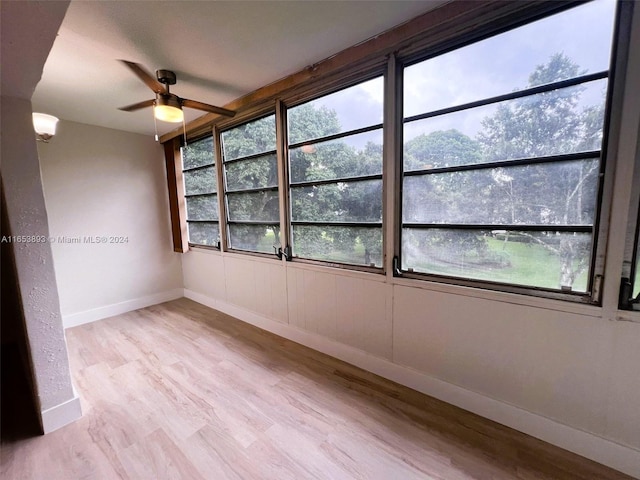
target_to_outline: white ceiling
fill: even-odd
[[[179,96],[221,106],[243,95],[304,68],[406,21],[444,2],[440,0],[338,1],[80,1],[71,2],[32,99],[34,110],[55,115],[68,120],[152,135],[154,127],[150,108],[132,113],[119,111],[117,107],[153,98],[153,93],[116,59],[124,59],[140,63],[152,72],[160,68],[176,71],[178,82],[171,90]],[[176,125],[158,122],[159,134],[173,130]],[[185,108],[187,122],[203,113]]]

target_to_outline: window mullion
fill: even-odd
[[[383,137],[384,141],[383,170],[383,233],[384,261],[383,266],[389,281],[396,274],[395,263],[400,254],[401,226],[401,198],[403,130],[402,125],[403,118],[402,97],[402,69],[395,54],[389,56],[385,78],[384,103],[384,124]]]
[[[214,127],[213,133],[214,137],[215,155],[215,161],[218,193],[217,197],[219,210],[219,214],[220,250],[224,251],[228,250],[227,222],[223,220],[227,218],[227,211],[225,203],[226,195],[226,188],[224,178],[222,151],[222,142],[220,132],[218,127]]]
[[[291,231],[290,222],[291,217],[289,205],[288,182],[289,184],[288,159],[287,121],[286,108],[281,100],[276,100],[276,146],[277,160],[280,219],[280,248],[286,252],[288,256],[283,256],[283,260],[290,260]]]
[[[632,36],[638,32],[632,32],[631,21],[639,22],[636,2],[620,2],[618,6],[618,29],[613,58],[611,94],[609,100],[607,128],[605,129],[606,143],[603,147],[606,162],[615,162],[615,168],[606,169],[602,182],[602,203],[598,229],[598,243],[596,247],[594,273],[604,275],[607,279],[603,285],[602,299],[605,315],[615,315],[619,307],[620,280],[626,272],[624,266],[626,261],[631,261],[632,249],[628,247],[632,236],[621,238],[619,232],[633,222],[633,217],[627,215],[624,221],[616,213],[634,207],[630,200],[627,182],[636,179],[633,158],[639,154],[635,148],[639,139],[638,120],[638,109],[640,105],[637,96],[627,94],[630,88],[635,88],[638,77],[637,51]],[[634,235],[631,227],[626,235]]]

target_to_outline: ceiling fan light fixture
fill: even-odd
[[[173,123],[179,123],[183,121],[184,115],[180,102],[177,96],[170,94],[158,94],[156,100],[154,107],[154,115],[157,120]]]

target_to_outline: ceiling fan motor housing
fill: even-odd
[[[168,70],[160,69],[156,71],[156,76],[158,81],[163,84],[168,85],[172,85],[176,84],[176,76],[174,72]]]

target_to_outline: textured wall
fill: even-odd
[[[20,286],[20,291],[36,386],[41,412],[74,398],[69,368],[66,346],[59,305],[58,294],[50,244],[44,241],[18,243],[14,245],[15,263]],[[38,156],[32,125],[30,101],[2,96],[2,179],[8,214],[10,229],[13,235],[43,239],[49,236],[48,223],[42,188]]]

